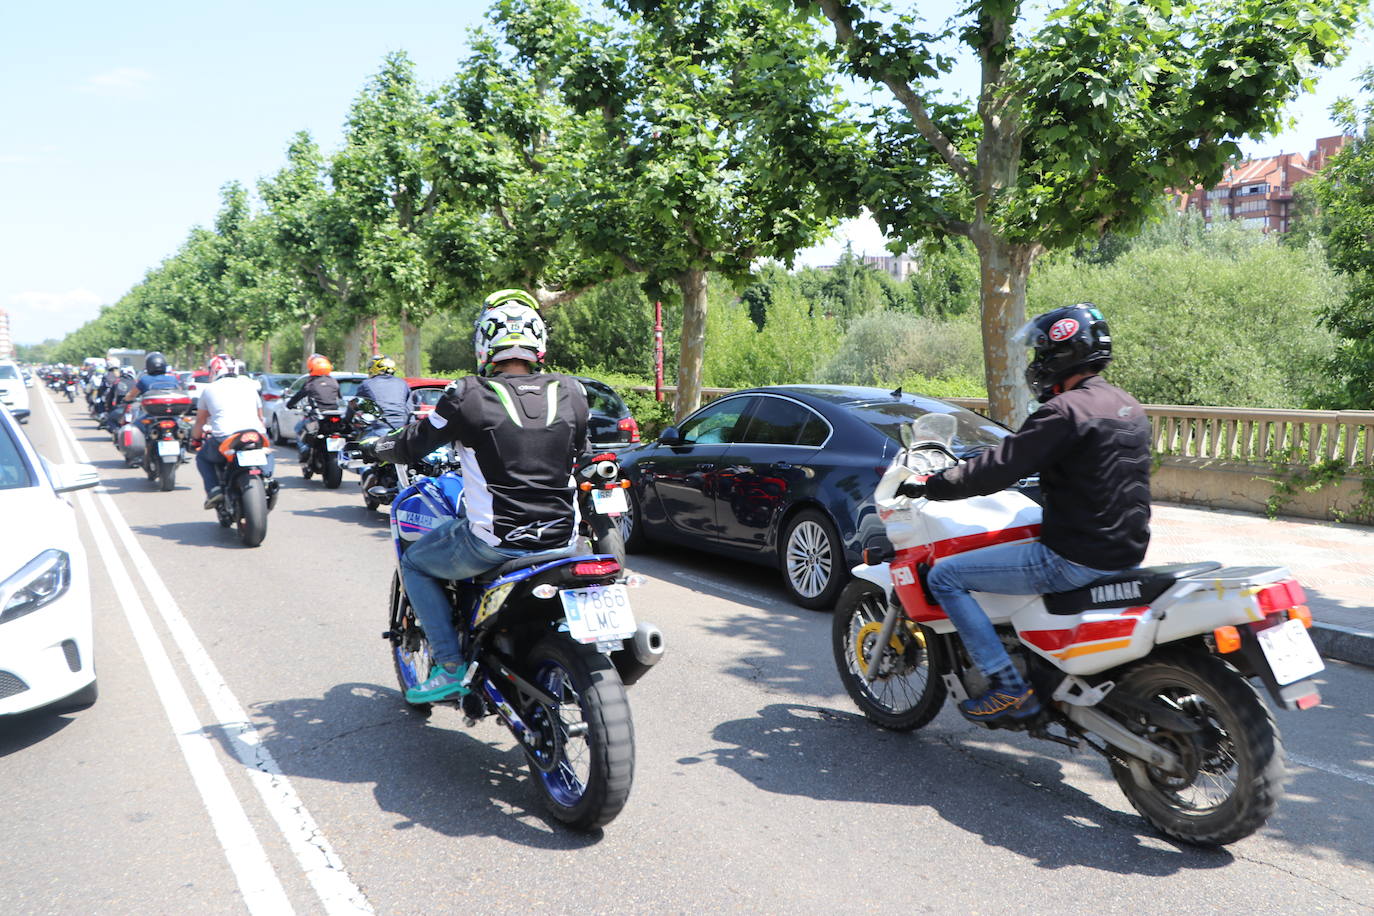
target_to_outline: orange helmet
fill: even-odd
[[[308,373],[313,376],[322,376],[329,375],[333,369],[331,361],[326,357],[319,355],[313,355],[307,362]]]

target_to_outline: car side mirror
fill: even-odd
[[[659,436],[659,440],[662,444],[671,445],[681,444],[682,440],[681,434],[675,426],[670,426],[663,429]]]
[[[53,482],[55,492],[63,493],[97,486],[100,482],[99,474],[96,468],[89,464],[70,463],[53,465],[49,467],[50,476]]]

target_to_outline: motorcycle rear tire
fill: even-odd
[[[175,483],[177,467],[177,462],[164,462],[159,459],[159,464],[157,474],[159,485],[160,492],[167,492],[175,489]]]
[[[237,529],[240,540],[247,547],[258,547],[264,539],[267,531],[267,503],[264,484],[260,477],[252,477],[241,487],[239,513],[237,521]]]
[[[869,623],[881,623],[888,607],[886,595],[878,586],[865,580],[855,579],[848,584],[837,602],[832,621],[832,648],[838,672],[848,694],[867,719],[889,730],[910,731],[924,726],[936,717],[947,697],[947,688],[942,676],[946,669],[939,643],[933,640],[926,641],[923,648],[910,647],[905,651],[918,653],[913,667],[910,658],[894,659],[888,673],[867,684],[860,668],[860,656],[855,646],[855,638]],[[926,669],[924,682],[912,689],[899,672],[899,665]],[[898,626],[917,627],[903,615],[898,617]],[[864,640],[876,641],[876,633],[870,633]],[[894,634],[894,638],[906,645],[905,637]],[[917,628],[906,633],[923,633]]]
[[[323,458],[322,480],[326,489],[337,489],[341,484],[343,477],[343,469],[338,459],[337,453],[325,452]]]
[[[388,638],[391,648],[393,667],[403,700],[410,711],[422,717],[428,717],[432,712],[432,703],[415,703],[405,700],[406,689],[420,685],[428,677],[433,664],[429,644],[410,605],[401,588],[399,573],[393,573],[390,592]]]
[[[614,555],[618,563],[623,567],[626,561],[626,549],[617,520],[610,516],[592,512],[588,517],[591,534],[591,543],[593,551],[598,554],[609,554]]]
[[[536,645],[523,666],[534,683],[561,701],[558,711],[534,704],[521,712],[527,724],[553,740],[557,758],[539,760],[527,749],[531,776],[552,816],[575,830],[592,830],[606,825],[620,813],[629,797],[634,771],[634,737],[629,704],[623,683],[610,659],[591,648],[572,643],[564,636],[550,636]],[[566,733],[570,715],[587,727],[583,734],[572,738]],[[570,760],[569,743],[577,750]],[[579,764],[585,767],[586,773],[578,772]]]
[[[1285,772],[1284,751],[1273,715],[1249,681],[1227,663],[1209,654],[1180,652],[1144,660],[1121,676],[1114,691],[1145,703],[1158,702],[1203,726],[1198,735],[1177,734],[1140,722],[1132,730],[1148,729],[1152,740],[1184,758],[1192,777],[1185,785],[1177,777],[1147,768],[1148,785],[1141,786],[1127,765],[1113,758],[1112,773],[1132,806],[1152,826],[1172,838],[1195,845],[1216,846],[1236,842],[1261,828],[1277,807]],[[1223,754],[1236,766],[1233,790],[1211,808],[1190,811],[1179,795],[1198,784],[1204,774],[1208,783],[1217,784],[1215,768]]]

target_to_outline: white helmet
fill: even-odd
[[[490,374],[493,364],[499,361],[515,359],[530,362],[534,368],[543,368],[547,346],[547,332],[545,324],[538,312],[536,300],[523,290],[509,289],[496,292],[487,297],[482,311],[475,322],[474,346],[479,375]]]
[[[107,369],[118,369],[121,367],[121,363],[119,359],[114,357],[110,357],[106,359],[106,365]]]

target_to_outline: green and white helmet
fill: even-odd
[[[475,322],[474,346],[479,375],[489,375],[495,362],[514,359],[527,361],[536,369],[544,367],[547,344],[547,332],[545,324],[538,312],[536,299],[522,290],[506,289],[492,293],[484,302],[483,310]]]

